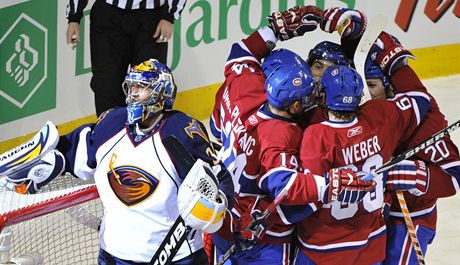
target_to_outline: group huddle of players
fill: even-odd
[[[258,30],[243,40],[233,44],[225,66],[225,81],[216,94],[216,101],[210,121],[211,132],[222,144],[219,156],[232,175],[235,188],[235,202],[219,231],[204,238],[212,241],[214,248],[208,254],[217,260],[235,243],[238,247],[226,264],[419,264],[394,191],[403,191],[423,254],[436,235],[436,199],[454,195],[459,188],[460,174],[460,160],[458,150],[448,135],[413,156],[381,174],[374,174],[373,180],[363,180],[362,175],[376,170],[394,156],[413,147],[448,125],[436,102],[406,61],[413,55],[392,35],[382,32],[373,46],[366,61],[364,78],[353,69],[353,53],[367,25],[366,16],[361,11],[344,8],[331,8],[324,11],[314,6],[303,6],[272,14],[269,18],[269,26]],[[274,49],[278,40],[285,41],[316,29],[318,25],[326,32],[338,32],[341,37],[341,45],[326,41],[316,44],[305,59],[287,49]],[[267,218],[248,229],[249,224],[282,195],[282,201]],[[362,104],[363,82],[367,83],[372,99]]]

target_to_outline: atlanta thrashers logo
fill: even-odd
[[[141,169],[137,168],[133,166],[122,166],[114,168],[107,173],[109,183],[113,191],[119,200],[128,206],[132,206],[145,200],[155,191],[159,183],[158,179],[153,176],[147,172]]]

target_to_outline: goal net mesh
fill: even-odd
[[[53,211],[59,207],[59,203],[55,202],[57,198],[66,198],[71,194],[94,186],[94,183],[81,180],[69,175],[65,175],[57,178],[44,187],[39,193],[32,195],[22,195],[9,191],[0,191],[0,215],[3,220],[5,215],[21,218],[27,214],[32,214],[29,220],[11,224],[6,221],[6,226],[2,232],[11,231],[10,243],[6,247],[9,251],[9,255],[12,259],[21,255],[33,252],[40,253],[44,260],[44,264],[97,264],[98,246],[98,228],[103,212],[102,204],[98,198],[82,203],[70,198],[64,209],[40,216],[42,211]],[[40,213],[35,214],[30,208],[38,204]]]

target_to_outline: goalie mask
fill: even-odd
[[[176,93],[176,86],[174,82],[172,74],[169,68],[155,59],[151,59],[133,67],[128,73],[122,86],[126,97],[128,119],[127,123],[129,125],[142,122],[160,112],[167,110],[171,110],[173,105]]]
[[[178,191],[178,201],[177,201],[179,212],[187,225],[202,232],[213,233],[217,231],[222,225],[227,205],[226,197],[218,188],[217,178],[215,176],[209,164],[199,159],[198,159],[193,166],[185,178]]]

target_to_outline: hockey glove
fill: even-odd
[[[364,180],[360,178],[357,174],[350,169],[340,169],[336,168],[330,170],[326,173],[325,177],[326,183],[325,187],[320,195],[320,200],[324,203],[330,203],[334,201],[339,201],[345,203],[358,203],[362,200],[366,193],[374,189],[376,182],[372,180]]]
[[[62,173],[65,167],[65,159],[63,154],[56,150],[52,150],[44,156],[39,160],[27,166],[26,167],[8,175],[6,179],[8,182],[14,184],[16,192],[24,194],[28,193],[33,194],[37,192],[41,187],[45,185],[51,181],[56,177]]]
[[[271,215],[266,216],[262,216],[263,209],[266,209],[270,203],[266,199],[262,199],[258,198],[253,203],[248,206],[248,208],[241,217],[234,230],[234,236],[235,242],[237,246],[240,250],[244,250],[251,249],[256,243],[260,239],[264,237],[266,230],[270,227],[269,223],[273,223],[270,219]]]
[[[412,53],[401,45],[400,41],[395,37],[385,32],[382,32],[377,39],[370,51],[371,60],[380,67],[385,75],[390,76],[399,68],[403,66],[407,65],[407,58],[415,59]]]
[[[347,39],[355,39],[361,37],[366,29],[367,23],[367,19],[364,13],[353,9],[343,8],[333,7],[335,8],[325,9],[324,19],[321,23],[320,26],[322,30],[331,33],[337,30],[341,37]]]
[[[410,161],[412,160],[404,160],[397,164],[383,173],[386,178],[386,190],[391,191],[399,190],[404,191],[408,191],[415,196],[419,196],[426,193],[428,187],[429,175],[429,171],[424,162],[420,160]]]
[[[274,32],[278,39],[282,41],[288,40],[294,37],[300,36],[304,35],[304,33],[315,30],[323,18],[324,11],[314,6],[297,6],[283,12],[274,12],[271,16],[267,17],[270,27]]]
[[[222,162],[220,162],[216,165],[212,166],[212,170],[214,174],[217,178],[219,183],[218,186],[220,190],[224,193],[227,200],[227,208],[230,209],[233,207],[234,199],[234,187],[231,175]]]

